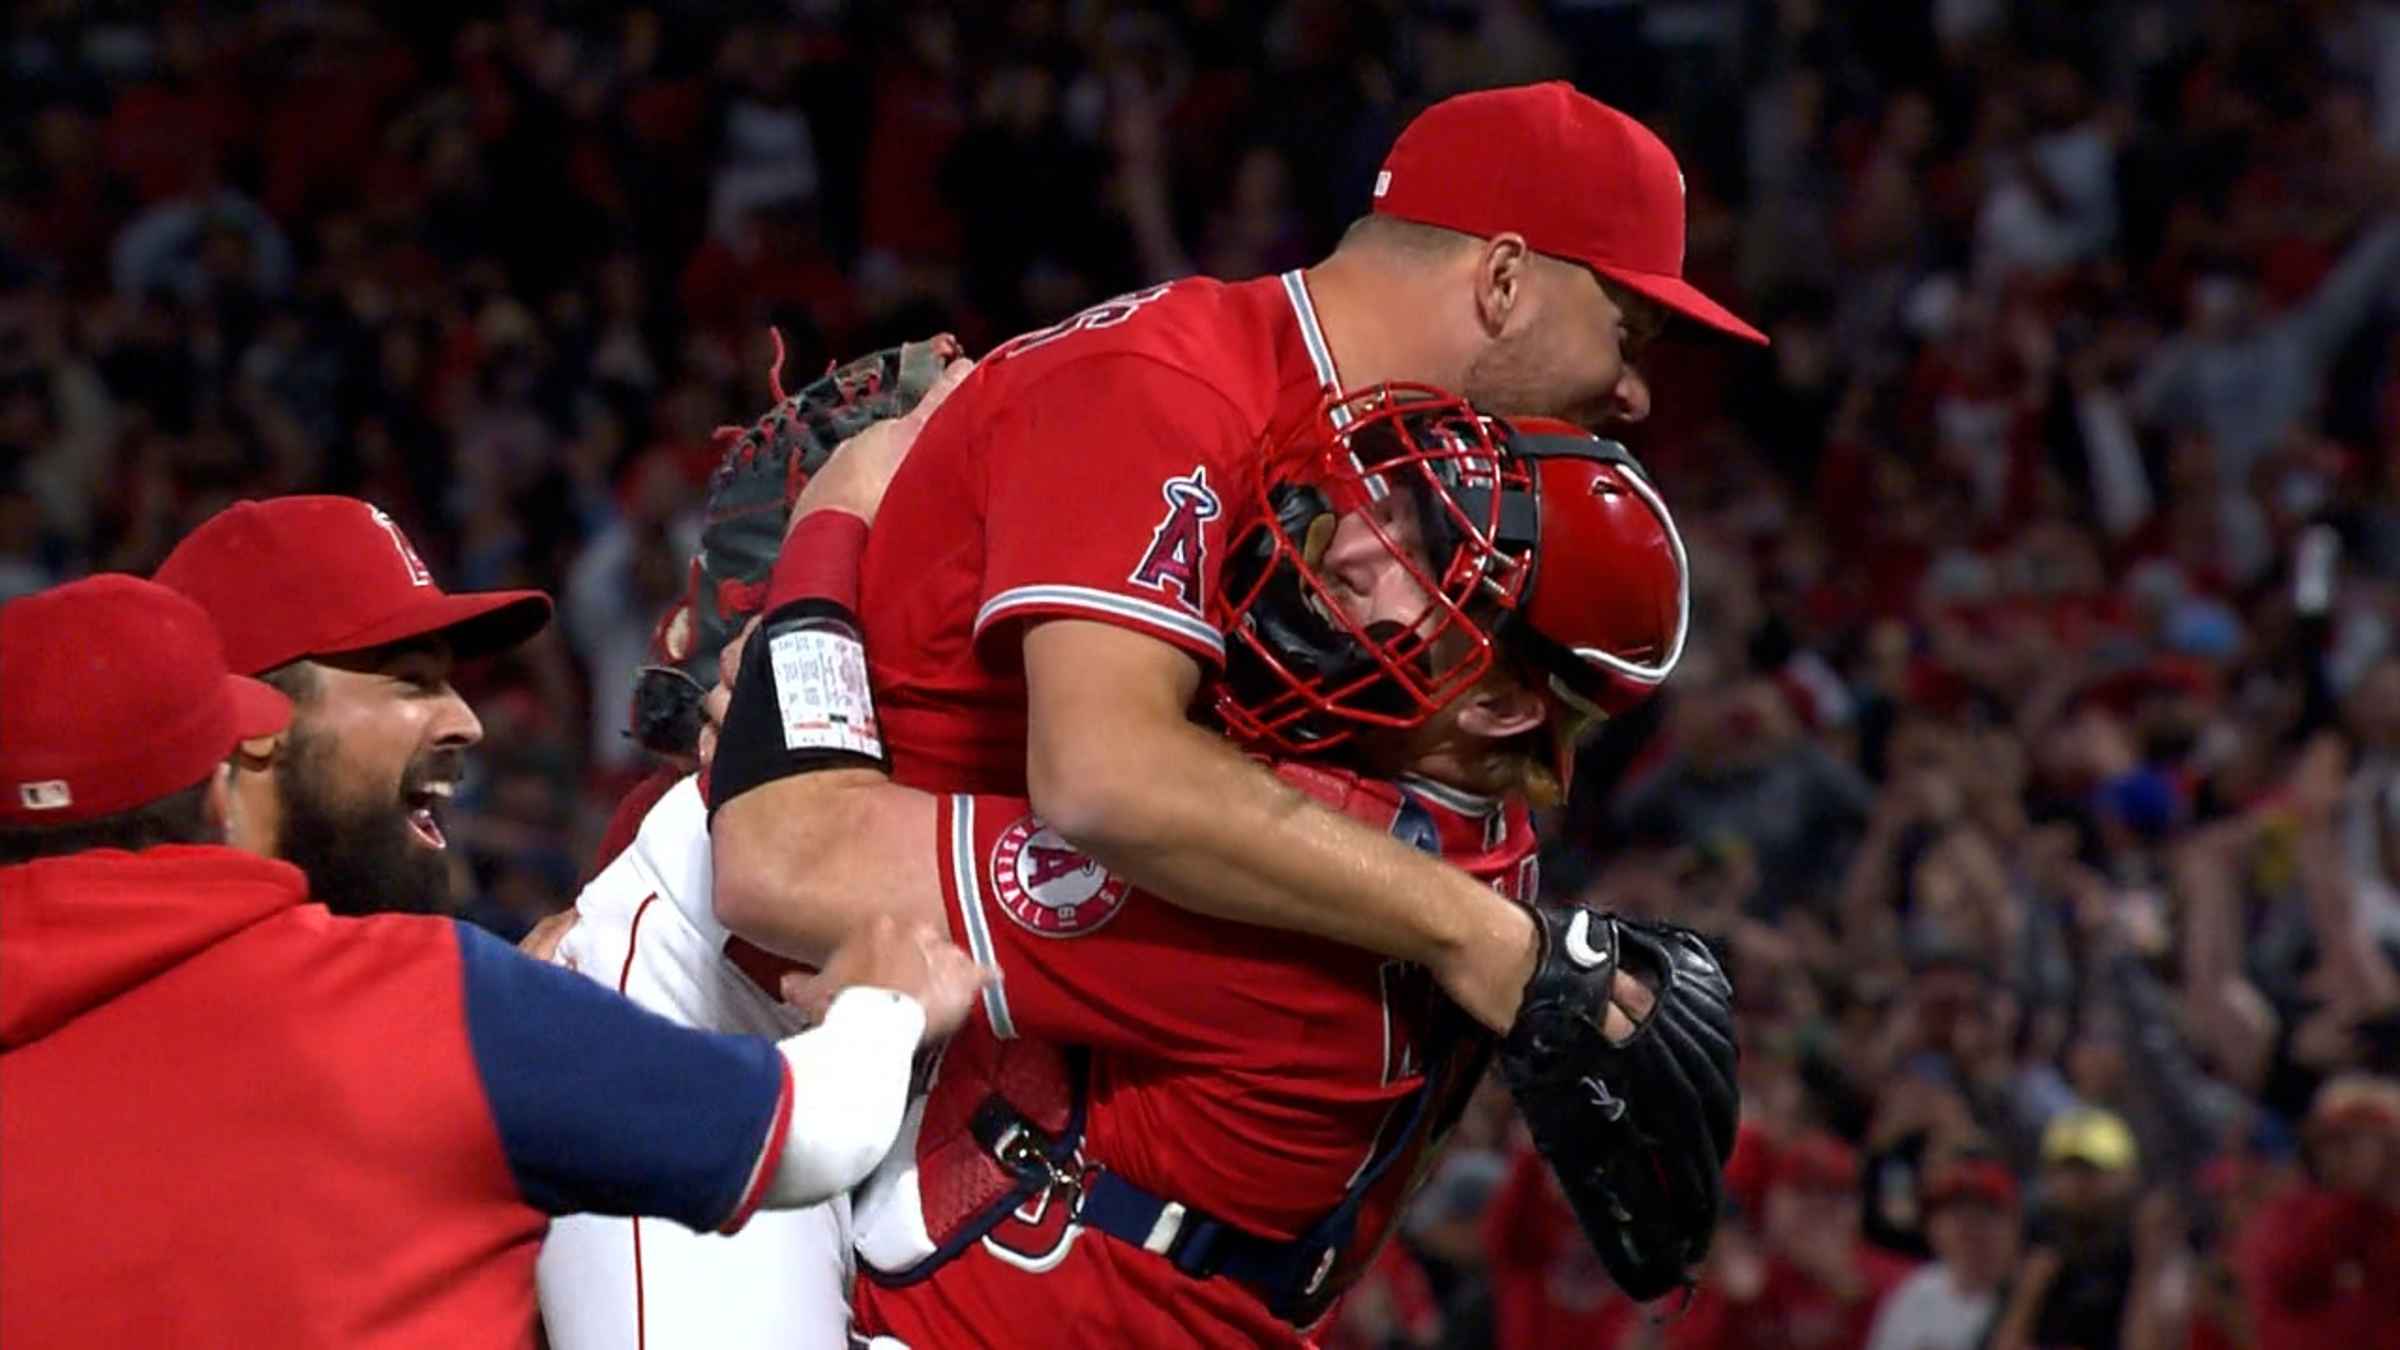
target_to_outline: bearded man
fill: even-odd
[[[443,912],[452,908],[452,868],[440,815],[464,775],[466,753],[482,740],[482,723],[450,682],[458,664],[510,650],[540,630],[551,616],[551,600],[536,590],[446,594],[397,524],[372,503],[340,496],[288,496],[235,503],[202,523],[175,548],[153,579],[197,602],[217,627],[233,671],[264,680],[290,698],[295,713],[282,739],[246,743],[235,755],[236,844],[300,867],[316,898],[338,913]]]

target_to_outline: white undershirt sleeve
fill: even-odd
[[[793,1101],[786,1145],[762,1203],[776,1209],[820,1203],[859,1184],[891,1148],[904,1114],[914,1055],[925,1029],[924,1009],[912,998],[884,989],[852,987],[837,995],[820,1025],[777,1043],[792,1075]]]

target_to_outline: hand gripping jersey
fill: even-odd
[[[739,1235],[705,1234],[662,1220],[575,1216],[554,1221],[537,1266],[541,1306],[553,1350],[840,1350],[847,1344],[850,1225],[849,1199],[844,1195],[816,1207],[758,1214]],[[587,976],[682,1025],[780,1039],[805,1030],[805,1019],[770,993],[774,972],[757,964],[764,954],[728,934],[711,911],[712,870],[705,810],[696,778],[684,778],[656,799],[626,847],[607,862],[577,898],[578,922],[561,944],[560,959]]]
[[[856,1295],[859,1326],[920,1346],[1294,1345],[1370,1261],[1480,1073],[1489,1041],[1438,994],[1425,971],[1351,948],[1196,916],[1125,885],[1045,828],[1020,799],[956,795],[943,803],[944,889],[955,936],[1003,979],[986,998],[979,1036],[959,1039],[943,1059],[910,1152],[896,1152],[859,1198],[862,1274]],[[1533,839],[1527,812],[1415,781],[1391,785],[1312,765],[1284,764],[1278,774],[1315,797],[1457,863],[1520,899],[1534,890]]]
[[[1026,700],[1019,655],[1022,629],[1029,620],[1064,617],[1113,624],[1158,637],[1213,667],[1223,655],[1223,638],[1205,619],[1228,545],[1254,521],[1264,454],[1311,421],[1337,378],[1299,273],[1230,285],[1198,277],[1137,292],[1005,344],[983,360],[929,423],[893,481],[862,563],[860,613],[881,727],[897,781],[929,790],[1025,794]]]

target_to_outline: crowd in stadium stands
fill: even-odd
[[[630,677],[688,555],[714,427],[763,410],[772,326],[798,368],[946,328],[972,349],[1135,284],[1194,271],[1241,277],[1310,262],[1363,206],[1373,165],[1409,111],[1454,90],[1562,75],[1652,123],[1687,166],[1691,275],[1772,332],[1759,353],[1678,332],[1645,361],[1657,412],[1625,437],[1653,470],[1694,548],[1699,630],[1665,697],[1590,741],[1548,857],[1548,885],[1697,924],[1729,944],[1743,1010],[1747,1119],[1724,1231],[1690,1306],[1639,1310],[1614,1297],[1498,1097],[1463,1123],[1409,1225],[1330,1337],[1338,1347],[2389,1347],[2400,1308],[2400,305],[2400,6],[2356,0],[1273,0],[516,4],[464,23],[445,5],[147,6],[28,0],[0,24],[0,595],[96,568],[149,570],[176,536],[235,496],[318,489],[370,496],[402,521],[452,586],[551,588],[564,622],[476,681],[488,735],[457,829],[479,919],[508,933],[568,901],[613,795],[643,766],[621,731]]]

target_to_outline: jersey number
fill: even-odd
[[[997,350],[986,362],[1004,360],[1077,333],[1114,327],[1131,319],[1143,306],[1164,296],[1172,283],[1162,283],[1151,287],[1114,298],[1080,312],[1056,324],[1014,338]]]

